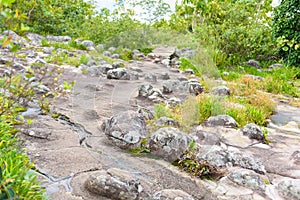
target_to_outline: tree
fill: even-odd
[[[272,27],[273,29],[273,35],[277,40],[279,48],[279,55],[284,61],[290,65],[300,66],[300,5],[300,0],[283,0],[279,6],[275,10]]]

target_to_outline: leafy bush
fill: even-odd
[[[299,0],[283,0],[279,6],[275,9],[272,27],[273,27],[273,35],[277,40],[279,47],[279,55],[284,61],[290,65],[295,66],[300,66],[300,29],[299,25],[300,21],[299,4],[300,4]]]

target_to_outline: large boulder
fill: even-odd
[[[187,149],[189,147],[189,143],[192,141],[191,137],[186,134],[175,128],[161,128],[151,135],[151,137],[149,141],[149,148],[151,149],[151,153],[158,156],[163,158],[163,159],[168,161],[173,162],[180,159],[180,157],[183,153],[183,151]]]
[[[164,189],[166,190],[159,191],[155,193],[152,197],[153,200],[194,200],[194,198],[189,194],[181,190],[173,189]]]
[[[220,126],[229,127],[233,128],[237,126],[236,122],[231,116],[225,115],[216,115],[218,116],[213,116],[209,117],[206,123],[207,126]]]
[[[231,93],[229,88],[225,86],[216,86],[218,87],[213,87],[211,92],[213,95],[224,96],[230,96],[230,92]]]
[[[113,69],[108,71],[107,74],[107,78],[110,79],[125,80],[130,80],[130,75],[127,69],[123,68],[116,68],[118,69]]]
[[[229,179],[234,182],[245,187],[250,188],[254,190],[259,190],[263,191],[266,189],[266,185],[260,175],[256,173],[251,170],[245,169],[239,169],[232,171],[228,176]]]
[[[215,146],[206,146],[202,148],[201,149],[197,155],[197,159],[206,161],[210,164],[214,166],[221,167],[228,167],[237,166],[245,169],[249,169],[261,174],[264,174],[266,171],[264,166],[260,161],[253,157],[249,155],[243,153],[238,150],[238,149],[234,150],[230,150],[230,151],[222,149],[221,147],[217,146],[213,145]]]
[[[280,196],[281,196],[285,199],[294,200],[299,200],[300,198],[300,180],[298,179],[287,179],[282,181],[278,184],[277,188],[279,192]]]
[[[146,124],[143,115],[139,113],[132,111],[126,111],[128,112],[123,112],[112,117],[106,120],[102,125],[102,129],[109,140],[110,140],[117,146],[123,149],[131,149],[140,147],[140,144],[142,140],[148,136],[148,134]]]
[[[251,139],[255,139],[262,142],[265,142],[265,139],[264,135],[259,126],[255,125],[257,124],[249,123],[251,124],[248,124],[242,128],[242,130],[243,134],[247,136]]]
[[[120,169],[112,168],[106,171],[101,171],[91,174],[85,183],[85,187],[91,192],[98,195],[110,198],[116,200],[134,200],[146,198],[148,197],[148,193],[144,192],[144,188],[140,180],[128,172]]]

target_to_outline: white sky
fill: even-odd
[[[113,10],[116,0],[95,0],[96,4],[100,7],[98,8],[107,8],[111,10]],[[164,0],[164,2],[168,3],[173,11],[174,9],[175,11],[175,6],[176,0]]]

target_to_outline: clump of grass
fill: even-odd
[[[198,68],[187,59],[185,58],[181,58],[178,60],[182,63],[181,64],[179,68],[184,71],[189,70],[187,69],[191,69],[193,70],[195,75],[200,76],[201,76],[201,73],[199,68]]]
[[[154,107],[154,117],[156,120],[160,118],[160,117],[164,117],[165,115],[165,117],[174,118],[174,114],[171,109],[166,106],[167,105],[160,103],[162,104],[156,104]]]
[[[177,166],[181,169],[198,178],[204,179],[208,179],[212,180],[214,179],[218,179],[224,176],[224,172],[216,166],[214,166],[210,164],[205,160],[201,160],[197,158],[197,153],[199,149],[199,147],[195,146],[194,141],[192,141],[189,148],[184,151],[179,161],[172,163]]]
[[[82,64],[86,65],[90,59],[89,56],[88,56],[84,54],[82,55],[81,55],[79,60],[80,64]]]

